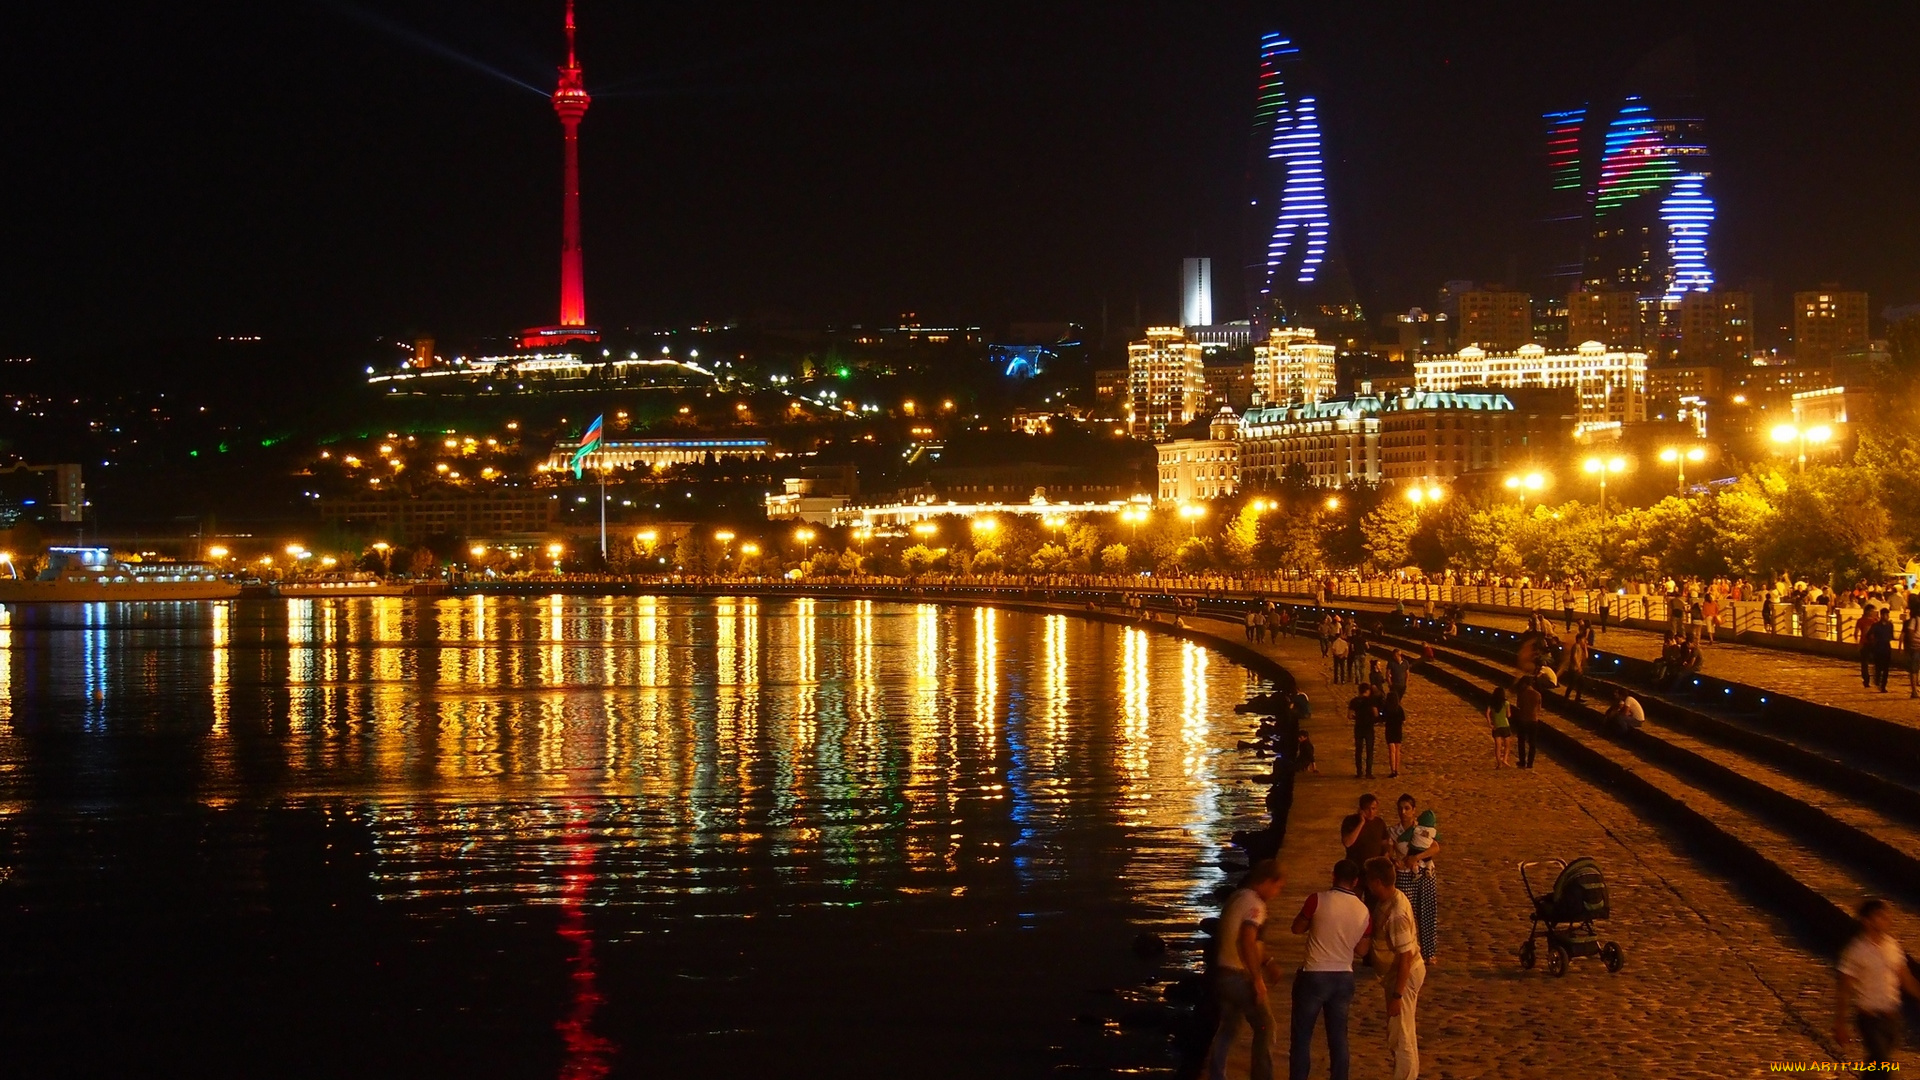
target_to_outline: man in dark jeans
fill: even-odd
[[[1333,888],[1310,895],[1291,925],[1293,933],[1307,935],[1305,959],[1294,980],[1291,998],[1290,1080],[1307,1080],[1311,1070],[1311,1046],[1314,1030],[1325,1015],[1331,1080],[1349,1080],[1348,1018],[1355,990],[1354,961],[1366,956],[1370,945],[1371,915],[1366,902],[1357,895],[1362,868],[1344,858],[1335,867]]]
[[[1538,721],[1543,695],[1536,676],[1520,676],[1513,685],[1514,703],[1511,720],[1517,742],[1516,766],[1524,768],[1533,768]]]
[[[1357,696],[1349,702],[1349,712],[1353,725],[1355,777],[1372,777],[1374,749],[1374,726],[1378,712],[1378,700],[1374,697],[1372,685],[1362,682]]]
[[[1867,633],[1865,645],[1866,659],[1870,663],[1873,683],[1881,693],[1888,693],[1888,679],[1892,661],[1893,639],[1894,635],[1890,612],[1883,612]]]

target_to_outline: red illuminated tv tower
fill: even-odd
[[[553,107],[563,126],[565,163],[560,305],[558,325],[532,328],[523,331],[522,346],[532,348],[574,341],[598,341],[600,333],[587,325],[581,252],[579,197],[578,127],[592,100],[584,87],[582,69],[576,57],[573,0],[567,0],[565,25],[568,47],[567,63],[559,69],[559,82],[552,97]]]

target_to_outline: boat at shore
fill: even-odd
[[[284,598],[403,597],[414,594],[414,585],[404,581],[390,581],[365,571],[323,575],[278,583],[273,586],[273,595]]]
[[[0,577],[0,603],[193,601],[231,599],[241,594],[240,585],[224,578],[213,565],[194,562],[129,563],[115,560],[106,548],[49,548],[47,567],[32,578]]]

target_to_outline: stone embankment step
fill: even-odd
[[[1812,791],[1791,777],[1690,739],[1691,746],[1667,740],[1664,730],[1637,740],[1616,740],[1591,729],[1595,714],[1569,721],[1561,717],[1542,721],[1542,746],[1563,763],[1584,772],[1665,819],[1698,854],[1727,869],[1762,902],[1801,920],[1822,944],[1836,949],[1852,931],[1851,912],[1866,897],[1896,891],[1913,898],[1920,890],[1915,860],[1893,845],[1912,840],[1914,831],[1852,805],[1844,805],[1837,793]],[[1414,669],[1424,677],[1478,706],[1506,673],[1486,662],[1448,650]],[[1913,905],[1895,905],[1901,937],[1920,940],[1920,915],[1912,914]],[[1755,806],[1755,787],[1771,785],[1777,797]],[[1876,863],[1871,853],[1891,853],[1885,864]],[[1549,699],[1574,710],[1582,709],[1557,697]],[[1796,793],[1820,803],[1800,801]]]

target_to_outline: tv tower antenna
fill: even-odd
[[[564,175],[560,305],[558,322],[553,326],[532,328],[523,332],[522,345],[529,348],[572,341],[598,341],[598,330],[588,328],[584,293],[579,196],[578,127],[590,104],[576,50],[576,29],[573,0],[567,0],[565,19],[567,61],[559,70],[558,84],[551,101],[564,130]]]

